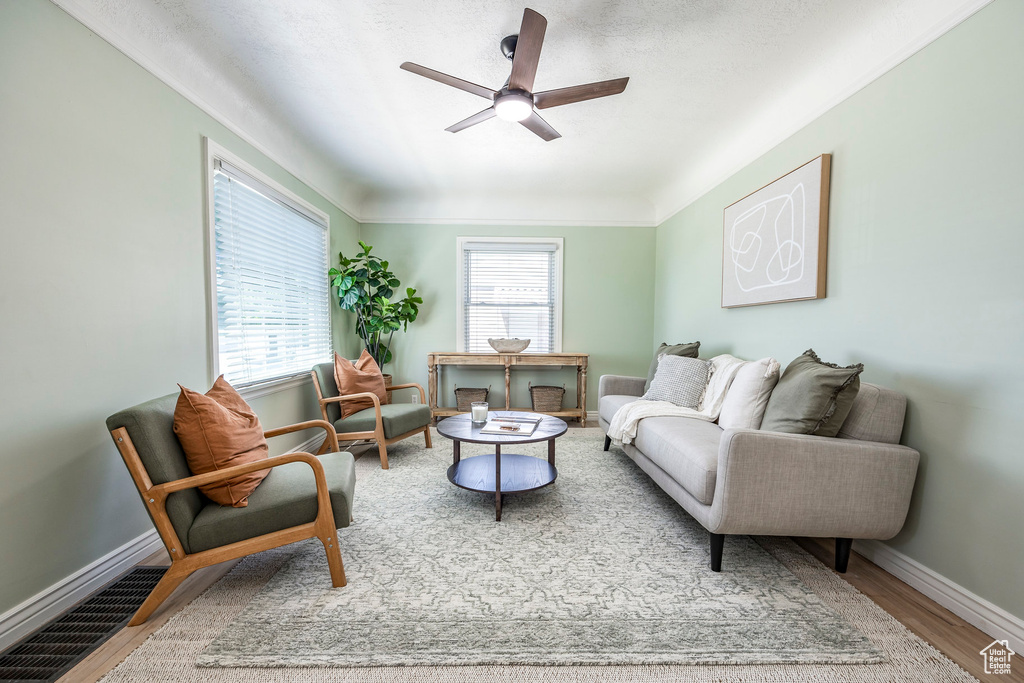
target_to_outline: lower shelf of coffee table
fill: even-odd
[[[557,476],[557,469],[545,459],[517,454],[501,453],[501,494],[529,491],[541,488],[554,482]],[[464,458],[447,469],[447,477],[456,486],[473,491],[494,493],[496,489],[496,469],[495,455],[493,453]]]

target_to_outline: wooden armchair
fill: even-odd
[[[318,457],[299,451],[199,475],[190,474],[184,453],[172,429],[177,392],[121,411],[105,421],[171,559],[171,566],[129,623],[133,626],[145,622],[172,592],[195,570],[308,538],[319,538],[325,549],[333,587],[347,585],[336,530],[350,525],[355,482],[354,459],[350,453],[340,453],[333,425],[318,419],[264,432],[267,438],[311,428],[323,428],[327,434],[324,447],[335,451]],[[205,498],[195,487],[266,468],[272,470],[248,498],[248,507],[224,507]]]
[[[387,446],[420,433],[424,434],[426,448],[432,448],[430,430],[431,412],[425,401],[425,392],[420,384],[410,383],[387,387],[387,392],[405,389],[418,389],[421,403],[399,403],[381,404],[378,397],[370,392],[341,396],[335,380],[333,362],[315,365],[311,373],[316,394],[324,421],[331,423],[334,427],[339,440],[368,441],[377,443],[382,469],[389,469]],[[342,418],[340,403],[362,398],[372,400],[373,406]]]

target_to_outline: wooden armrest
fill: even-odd
[[[386,387],[387,391],[392,391],[400,389],[414,388],[418,390],[420,394],[421,398],[421,403],[426,403],[425,397],[425,393],[423,387],[417,383],[406,383],[404,384],[394,385],[390,387]]]
[[[263,436],[270,438],[311,428],[323,428],[326,432],[326,438],[333,448],[334,452],[340,452],[335,429],[329,422],[322,420],[312,420],[265,431]]]
[[[361,393],[332,397],[327,397],[320,400],[321,404],[351,400],[362,398],[369,398],[373,400],[374,404],[379,406],[379,397],[375,394],[371,392],[359,392]]]
[[[308,453],[299,452],[280,455],[254,462],[233,466],[212,472],[196,475],[154,486],[147,490],[146,494],[161,501],[171,493],[225,480],[236,476],[296,462],[304,462],[310,465],[314,472],[318,490],[323,487],[326,492],[326,479],[322,463],[314,456]]]

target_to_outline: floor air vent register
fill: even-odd
[[[35,683],[55,681],[86,657],[126,624],[165,573],[168,568],[139,566],[132,570],[15,644],[0,654],[0,683]]]

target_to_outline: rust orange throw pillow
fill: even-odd
[[[258,417],[233,387],[221,375],[205,395],[178,385],[181,390],[174,413],[173,430],[182,445],[190,471],[194,474],[201,474],[268,458],[268,446]],[[247,498],[270,471],[261,470],[199,487],[200,491],[213,501],[224,506],[247,507]]]
[[[380,368],[365,348],[354,364],[335,353],[335,379],[339,390],[339,394],[343,396],[359,393],[369,392],[376,394],[383,405],[387,399],[384,381]],[[367,408],[373,408],[372,400],[368,398],[356,399],[358,400],[340,402],[341,412],[343,418]]]

